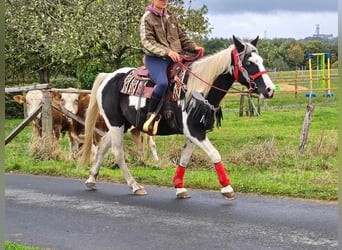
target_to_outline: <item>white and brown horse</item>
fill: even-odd
[[[69,88],[69,92],[65,92],[61,94],[60,104],[68,111],[82,119],[85,119],[86,113],[89,104],[90,96],[91,95],[82,93],[81,94],[77,93],[77,90],[73,88]],[[71,125],[71,135],[74,139],[70,145],[73,159],[77,158],[76,156],[78,152],[80,145],[82,145],[84,140],[84,126],[80,123],[70,118],[68,120]],[[138,152],[134,152],[138,159],[143,159],[143,137],[139,130],[133,127],[130,130]],[[153,157],[155,161],[159,160],[155,143],[154,136],[148,136],[148,144],[151,151]],[[108,130],[101,115],[98,115],[95,127],[103,132],[107,132]],[[100,140],[101,137],[98,134],[94,133],[94,153],[96,150],[96,146]],[[108,145],[105,147],[110,148],[110,141],[108,141]]]
[[[219,181],[222,187],[221,192],[225,199],[235,199],[235,194],[225,170],[219,153],[206,136],[207,131],[213,129],[215,120],[220,120],[220,102],[232,85],[236,81],[247,87],[249,92],[257,93],[263,98],[272,98],[275,90],[275,86],[264,68],[263,61],[256,48],[258,37],[249,43],[242,42],[233,35],[234,44],[227,48],[213,55],[207,56],[194,62],[187,68],[184,83],[187,89],[186,94],[181,96],[180,100],[165,103],[159,113],[161,117],[156,135],[184,134],[186,141],[173,180],[177,198],[190,198],[188,191],[184,188],[183,179],[188,162],[196,145],[206,152],[215,167]],[[106,149],[107,142],[111,140],[111,147],[114,155],[123,173],[128,185],[136,195],[143,195],[148,194],[143,186],[137,183],[127,167],[124,156],[124,134],[132,125],[141,130],[146,119],[147,111],[146,105],[149,99],[143,97],[131,96],[121,92],[124,80],[133,69],[129,68],[122,68],[112,73],[100,73],[94,82],[86,118],[85,131],[85,142],[81,151],[80,163],[88,164],[92,141],[92,133],[98,112],[103,116],[109,131],[103,138],[91,169],[89,177],[86,181],[86,187],[96,190],[96,178],[99,172],[101,162]]]

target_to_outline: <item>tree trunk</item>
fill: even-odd
[[[40,71],[39,69],[39,73],[40,83],[42,84],[51,82],[50,81],[50,70],[48,69],[41,69]]]
[[[121,59],[119,58],[117,58],[113,60],[114,64],[114,68],[115,70],[121,68]]]

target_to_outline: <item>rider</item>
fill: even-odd
[[[156,85],[147,108],[148,114],[148,120],[144,123],[143,130],[148,133],[148,128],[151,122],[154,120],[157,107],[168,86],[167,69],[173,62],[177,62],[181,60],[180,53],[184,50],[192,52],[201,50],[205,50],[193,42],[181,28],[177,18],[167,10],[168,0],[150,0],[151,4],[146,9],[146,11],[142,17],[140,23],[140,35],[141,41],[145,55],[144,62],[149,71],[151,77]]]

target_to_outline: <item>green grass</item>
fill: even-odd
[[[42,248],[34,247],[30,247],[26,245],[22,244],[20,244],[12,242],[6,241],[5,244],[5,250],[43,250]]]
[[[238,192],[313,199],[330,200],[337,200],[337,156],[338,152],[337,143],[337,118],[338,114],[337,103],[323,106],[315,105],[313,119],[306,148],[303,153],[298,153],[299,139],[306,110],[305,106],[289,109],[270,109],[262,110],[260,117],[239,117],[238,112],[228,112],[225,106],[224,119],[220,128],[216,128],[207,135],[219,151],[227,169],[234,188]],[[34,158],[27,148],[30,143],[31,135],[31,129],[29,126],[5,147],[5,163],[7,172],[15,172],[59,176],[66,176],[84,179],[88,176],[88,170],[77,166],[76,162],[66,160],[68,146],[66,138],[61,139],[61,155],[59,160],[43,160]],[[138,161],[128,154],[127,161],[133,175],[137,181],[145,185],[157,185],[171,187],[174,168],[178,162],[184,139],[181,135],[156,137],[157,146],[160,162],[154,162],[145,145],[145,162]],[[194,189],[216,190],[220,188],[213,166],[204,152],[196,148],[185,177],[185,186]],[[126,183],[120,170],[113,168],[114,163],[110,156],[107,156],[99,175],[99,180]],[[6,120],[6,135],[22,120]],[[126,134],[126,141],[129,147],[133,147],[129,134]]]

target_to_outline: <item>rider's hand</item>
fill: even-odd
[[[204,53],[204,48],[199,46],[196,46],[194,50],[196,51],[203,50]]]
[[[196,51],[198,51],[202,50],[202,55],[200,56],[203,56],[204,52],[205,49],[203,47],[197,46],[193,49]]]
[[[177,62],[181,60],[181,59],[180,55],[176,52],[174,51],[170,51],[168,54],[168,55],[172,60],[173,62]]]

